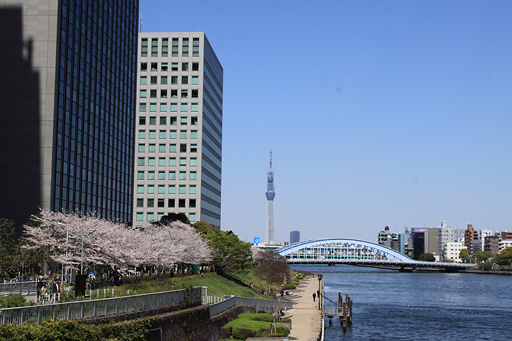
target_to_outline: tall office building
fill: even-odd
[[[0,217],[14,219],[19,226],[41,207],[56,210],[95,212],[105,218],[130,222],[132,217],[133,173],[133,150],[138,8],[138,0],[106,1],[38,0],[10,0],[0,5],[0,167]]]
[[[221,219],[222,108],[223,102],[223,69],[204,33],[143,33],[139,34],[136,137],[134,216],[134,225],[139,226],[146,222],[158,220],[163,216],[172,213],[185,213],[192,223],[201,220],[220,227]]]
[[[300,241],[300,232],[299,230],[295,230],[290,232],[290,244],[292,244]]]

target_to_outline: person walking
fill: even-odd
[[[316,298],[316,294],[314,291],[312,295],[313,297],[313,298],[314,303]]]

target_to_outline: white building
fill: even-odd
[[[499,246],[499,250],[500,252],[507,248],[512,247],[512,240],[510,239],[500,239]]]
[[[449,242],[456,242],[461,240],[464,236],[464,230],[447,226],[446,221],[442,221],[440,226],[438,230],[438,251],[441,256],[443,255],[444,245]]]
[[[136,137],[135,141],[134,226],[139,226],[146,222],[158,221],[162,216],[172,213],[184,213],[192,223],[201,220],[208,222],[213,226],[220,226],[221,218],[221,180],[223,101],[223,69],[204,33],[149,33],[141,32],[139,35],[137,87]]]
[[[461,260],[459,256],[462,249],[466,249],[463,242],[446,242],[443,246],[443,259],[451,260],[457,263],[461,262]]]

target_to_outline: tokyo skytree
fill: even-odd
[[[267,213],[266,236],[266,241],[265,239],[266,244],[275,244],[274,229],[273,201],[275,197],[274,186],[274,172],[272,169],[272,150],[270,150],[270,169],[267,173],[267,190],[266,194],[267,202]]]

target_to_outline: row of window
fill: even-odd
[[[167,130],[159,130],[158,138],[160,139],[164,139],[168,138],[173,139],[177,139],[177,131],[175,130],[171,130],[169,131],[169,135],[167,135]],[[147,137],[150,139],[156,139],[156,130],[149,130],[147,135],[145,130],[139,130],[138,135],[139,138],[142,139]],[[187,139],[188,131],[186,130],[181,130],[179,131],[180,135],[180,139]],[[197,130],[194,130],[190,131],[190,138],[193,139],[197,139]]]
[[[181,83],[178,83],[180,76],[170,76],[170,83],[168,82],[169,78],[168,76],[160,76],[160,83],[158,83],[158,76],[149,76],[149,84],[154,85],[160,84],[163,85],[171,84],[172,85],[176,85],[180,84],[185,85],[191,84],[192,85],[199,85],[199,76],[181,76]],[[140,85],[148,85],[148,76],[140,76]],[[190,83],[188,82],[190,78]]]
[[[160,89],[160,95],[158,96],[158,89],[149,89],[149,98],[168,98],[169,93],[168,89]],[[189,89],[181,89],[179,92],[182,98],[189,98],[189,93],[191,98],[198,98],[199,93],[197,89],[192,89],[190,92]],[[148,89],[141,89],[139,93],[139,98],[148,98]],[[178,89],[170,89],[170,98],[178,98]]]
[[[151,57],[159,57],[159,38],[151,38]],[[186,57],[190,56],[189,45],[190,41],[189,38],[182,38],[181,49],[181,56]],[[169,57],[169,38],[162,38],[160,48],[161,46],[161,57]],[[179,56],[179,38],[172,38],[171,47],[171,56]],[[148,57],[148,38],[142,38],[141,43],[141,57]],[[199,56],[199,38],[192,38],[192,56],[194,57]]]
[[[178,103],[171,103],[168,107],[168,103],[149,103],[149,112],[157,112],[158,106],[160,112],[167,112],[169,106],[171,112],[178,112]],[[180,103],[180,112],[188,112],[189,108],[189,103]],[[139,103],[139,112],[146,112],[148,107],[147,103]],[[190,103],[190,112],[198,112],[198,108],[199,104],[197,103]]]
[[[170,172],[162,171],[157,172],[153,171],[137,171],[137,180],[156,180],[156,175],[158,178],[158,180],[176,180],[176,171],[168,171]],[[188,174],[188,179],[193,180],[197,179],[197,171],[191,171],[187,173],[187,171],[179,171],[179,180],[187,180],[187,176]]]
[[[156,166],[158,160],[158,166],[166,166],[167,164],[170,166],[177,166],[179,163],[179,166],[187,166],[187,158],[181,157],[183,158],[179,158],[179,162],[177,164],[177,161],[175,157],[170,157],[167,162],[167,158],[163,157],[159,157],[157,160],[155,157],[147,157],[149,158],[142,157],[138,157],[137,161],[137,165],[140,166],[146,166],[146,158],[147,160],[147,165],[150,166]],[[197,158],[194,157],[189,159],[189,166],[197,166]]]
[[[165,193],[172,194],[176,194],[176,185],[150,185],[137,185],[137,194],[145,194],[143,193],[152,194],[167,194]],[[197,194],[197,185],[178,185],[178,194]],[[188,186],[188,192],[186,191]],[[154,192],[156,188],[157,192]]]
[[[167,199],[157,198],[156,201],[157,207],[162,208],[166,208],[165,204],[167,203],[167,207],[174,208],[175,206],[175,199]],[[136,202],[136,206],[139,207],[146,207],[151,208],[155,207],[155,199],[150,198],[146,199],[146,206],[144,206],[144,199],[140,198],[137,198]],[[178,205],[180,208],[184,208],[186,204],[186,199],[178,199]],[[196,206],[196,199],[188,199],[189,203],[188,207],[193,208],[197,207]]]
[[[164,62],[160,63],[156,62],[146,63],[148,62],[141,62],[140,67],[141,71],[145,72],[148,71],[148,63],[151,71],[169,71],[169,62]],[[199,63],[197,62],[190,63],[186,62],[181,62],[181,71],[199,71]],[[170,69],[172,71],[179,71],[180,62],[172,62]],[[159,65],[157,65],[160,64],[160,68]]]
[[[147,151],[150,153],[155,153],[157,149],[157,145],[155,144],[150,144],[146,145],[141,143],[142,144],[138,144],[138,151],[139,153],[143,153]],[[167,151],[167,145],[165,144],[158,144],[158,152],[161,153],[166,153]],[[177,145],[175,144],[169,144],[169,152],[172,153],[176,153],[177,151]],[[179,152],[182,153],[186,153],[187,151],[187,144],[180,144]],[[197,144],[191,144],[189,148],[188,148],[191,153],[196,153],[197,151]]]
[[[156,125],[157,123],[157,117],[153,116],[150,116],[148,120],[146,116],[142,116],[140,117],[139,118],[139,125],[145,125],[147,124],[152,125]],[[169,121],[170,125],[177,125],[178,119],[174,116],[170,116]],[[163,117],[159,117],[159,124],[162,125],[166,125],[167,123],[167,118],[168,117],[164,116]],[[190,124],[193,125],[198,125],[198,118],[194,116],[195,117],[190,117]],[[180,125],[187,125],[188,123],[188,118],[186,117],[180,117]],[[197,139],[197,132],[196,130],[192,130],[190,135],[195,135]],[[151,132],[155,132],[153,131],[149,131],[151,137]]]

